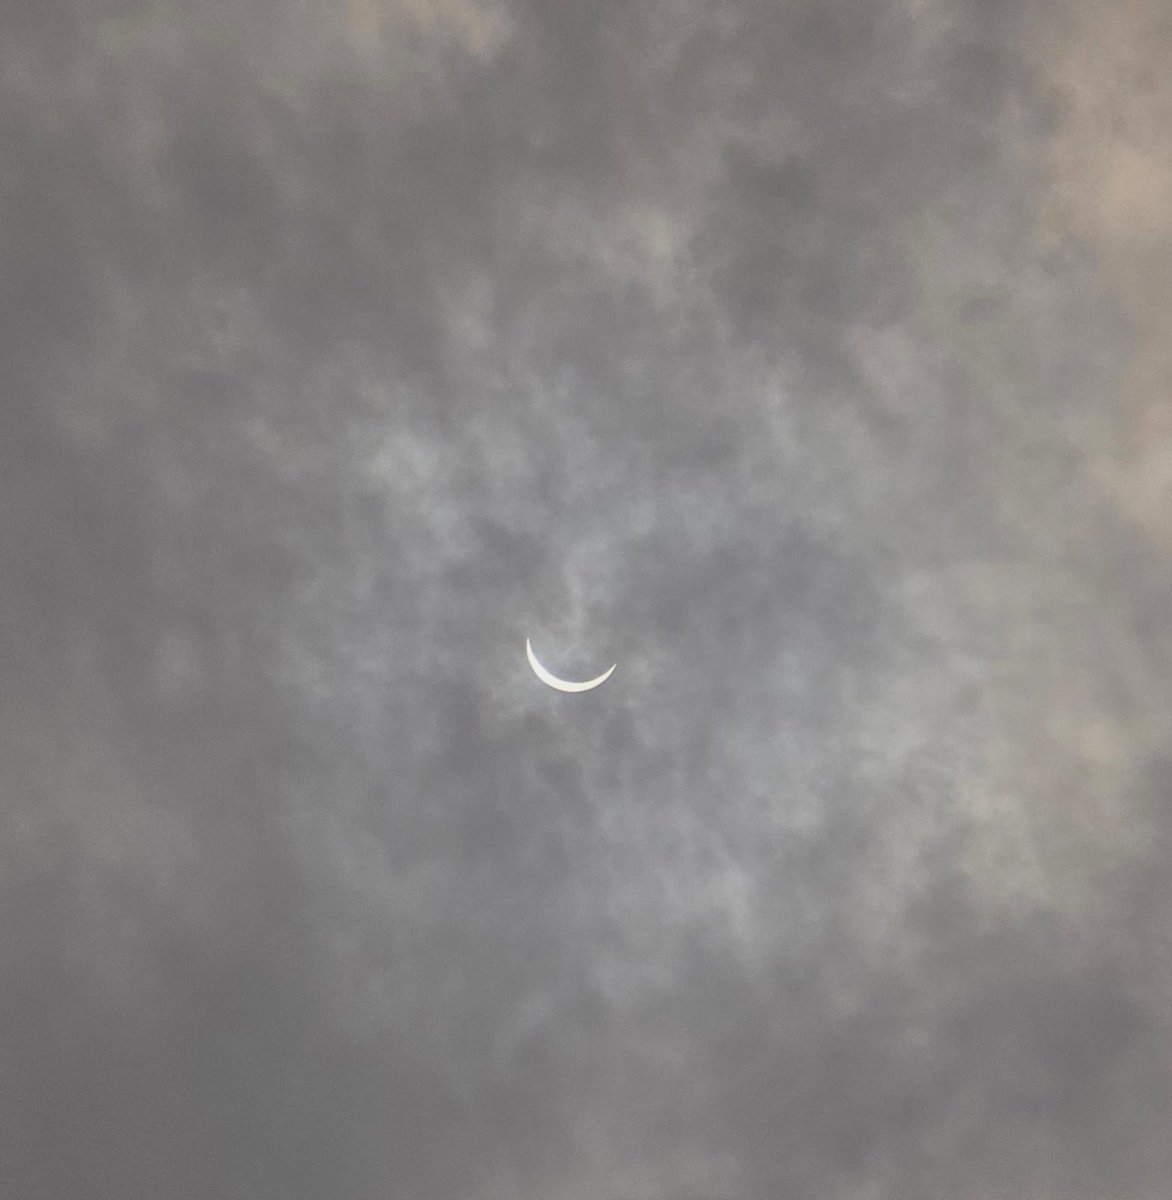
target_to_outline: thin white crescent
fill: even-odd
[[[554,675],[545,668],[537,658],[532,648],[530,639],[526,638],[526,652],[529,663],[536,676],[544,683],[555,690],[568,693],[580,693],[594,689],[606,681],[616,669],[617,663],[600,675],[593,679],[579,682],[563,680]]]

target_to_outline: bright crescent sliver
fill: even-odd
[[[600,675],[593,679],[579,682],[563,680],[549,672],[538,660],[532,648],[530,639],[526,638],[526,652],[529,663],[536,676],[550,688],[567,693],[580,693],[594,689],[606,681],[616,669],[617,663]]]

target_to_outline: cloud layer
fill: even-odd
[[[0,328],[3,650],[0,1001],[8,1092],[0,1116],[14,1195],[528,1200],[886,1200],[1156,1200],[1167,1177],[1172,1035],[1166,788],[1172,739],[1172,620],[1159,394],[1168,382],[1159,270],[1172,239],[1160,205],[1160,84],[1135,85],[1137,62],[1172,36],[1138,1],[1114,14],[1106,55],[1098,16],[1082,4],[822,3],[214,3],[186,10],[54,2],[12,8],[0,44]],[[524,664],[526,635],[567,676],[620,665],[603,689],[575,698],[541,689]]]

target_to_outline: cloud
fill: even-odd
[[[23,1102],[1,1116],[21,1148],[9,1175],[25,1194],[675,1198],[1088,1196],[1146,1200],[1164,1187],[1168,1098],[1164,754],[1171,733],[1167,557],[1140,507],[1104,497],[1103,463],[1140,489],[1147,474],[1104,449],[1103,399],[1127,372],[1142,308],[1127,273],[1160,238],[1146,149],[1111,142],[1114,183],[1066,211],[1068,240],[1043,237],[1042,209],[1100,173],[1088,133],[1102,102],[1073,94],[1052,124],[1022,40],[1058,35],[999,4],[770,5],[276,4],[22,20],[4,44],[7,174],[0,196],[9,435],[0,444],[6,700],[0,718],[10,921],[1,990]],[[522,655],[526,635],[567,674],[619,663],[604,689],[572,698],[535,686]],[[1076,64],[1089,36],[1075,20],[1060,41]]]
[[[1095,476],[1124,513],[1164,547],[1169,544],[1168,501],[1172,480],[1167,392],[1172,369],[1168,354],[1169,268],[1172,263],[1172,238],[1166,216],[1172,192],[1172,169],[1168,165],[1168,115],[1172,110],[1172,93],[1158,65],[1167,18],[1159,5],[1140,2],[1129,5],[1123,18],[1107,21],[1089,6],[1074,6],[1061,29],[1037,41],[1034,56],[1055,104],[1055,127],[1047,149],[1049,224],[1053,236],[1076,239],[1090,247],[1132,324],[1132,351],[1123,377],[1113,392],[1096,447]]]

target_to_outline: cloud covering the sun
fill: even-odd
[[[7,625],[0,706],[0,886],[13,914],[0,947],[0,999],[22,1102],[0,1107],[20,1195],[626,1199],[1157,1200],[1172,1167],[1166,1143],[1172,1076],[1166,795],[1172,728],[1165,398],[1170,230],[1159,7],[942,1],[572,3],[472,0],[218,1],[198,6],[17,4],[0,40],[0,378],[9,433],[0,440],[0,609]],[[525,665],[527,635],[557,673],[580,678],[619,662],[607,686],[575,698],[542,689]]]

